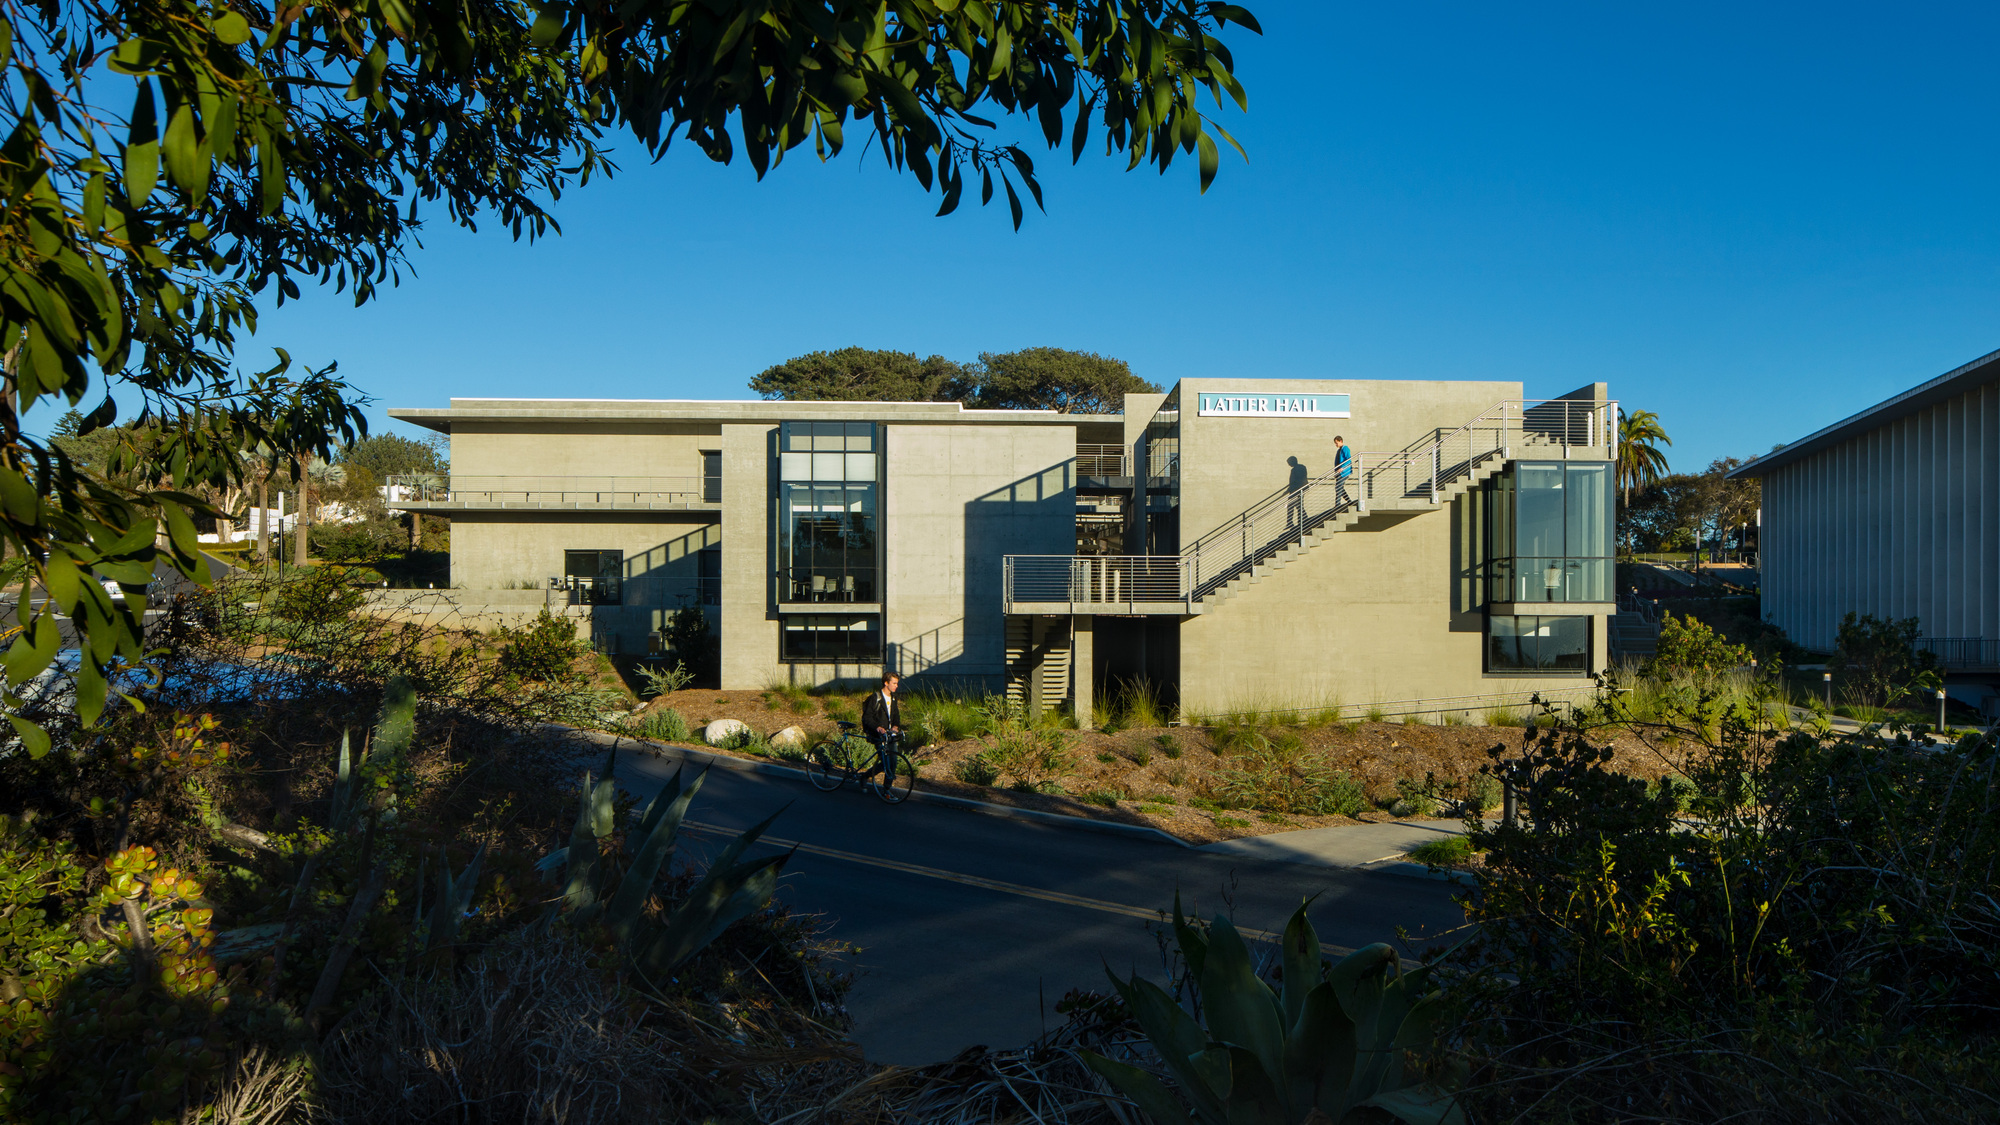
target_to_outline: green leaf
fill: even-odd
[[[1464,1125],[1467,1118],[1454,1093],[1434,1086],[1420,1085],[1378,1094],[1359,1104],[1382,1109],[1409,1125]]]
[[[404,0],[377,0],[377,12],[394,35],[401,39],[408,40],[414,35],[416,19],[414,13]]]
[[[1258,976],[1247,946],[1228,918],[1218,915],[1210,924],[1208,954],[1200,982],[1202,1002],[1211,1039],[1251,1051],[1274,1082],[1284,1081],[1283,1056],[1284,1032],[1276,996]]]
[[[1282,935],[1282,1004],[1284,1024],[1288,1027],[1295,1026],[1304,1008],[1307,995],[1322,985],[1324,971],[1321,948],[1317,935],[1307,918],[1308,898],[1291,916]]]
[[[56,656],[60,642],[60,635],[53,613],[45,611],[33,619],[32,623],[18,635],[3,660],[9,682],[16,686],[33,678],[49,666]]]
[[[8,518],[18,523],[31,525],[40,522],[40,500],[34,487],[23,475],[8,467],[0,464],[0,511],[4,511]]]
[[[51,748],[51,739],[47,732],[37,725],[11,713],[8,717],[32,758],[38,759],[47,755]]]
[[[196,134],[195,116],[191,105],[184,104],[175,110],[169,121],[162,143],[162,152],[169,178],[199,206],[206,194],[210,171],[209,162]]]
[[[727,927],[765,905],[775,891],[777,875],[791,856],[791,852],[748,863],[712,867],[665,923],[658,935],[635,960],[635,968],[656,982],[707,945]]]
[[[561,37],[565,25],[566,9],[562,4],[551,4],[541,9],[530,30],[530,42],[537,47],[548,47],[556,43]]]
[[[638,852],[606,907],[605,921],[614,938],[623,944],[638,921],[659,871],[673,852],[676,836],[686,810],[708,775],[703,771],[684,791],[675,793],[656,814],[649,810],[650,823]],[[681,771],[677,771],[671,784],[678,790]]]
[[[1087,1065],[1135,1103],[1141,1111],[1159,1125],[1190,1125],[1191,1120],[1186,1111],[1154,1074],[1130,1065],[1112,1060],[1088,1050],[1080,1050],[1079,1055]]]
[[[108,685],[102,670],[94,659],[81,659],[75,678],[77,715],[82,726],[87,728],[95,725],[104,708]]]
[[[125,154],[124,181],[127,197],[136,206],[143,206],[150,197],[159,175],[158,137],[153,86],[150,80],[142,79],[139,83]]]
[[[247,21],[239,14],[233,11],[225,11],[222,15],[215,19],[211,26],[218,40],[227,45],[234,46],[245,42],[250,36],[251,29]]]
[[[1215,178],[1219,165],[1219,152],[1213,140],[1204,130],[1197,136],[1197,141],[1200,177],[1200,192],[1205,193]]]

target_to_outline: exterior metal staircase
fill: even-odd
[[[1178,556],[1005,556],[1003,598],[1005,613],[1199,614],[1217,606],[1375,513],[1434,511],[1503,470],[1509,461],[1524,457],[1569,458],[1573,449],[1588,448],[1599,458],[1608,456],[1615,437],[1616,403],[1600,400],[1558,399],[1501,402],[1454,431],[1437,430],[1395,453],[1355,453],[1347,466],[1294,487],[1277,491],[1199,538]]]

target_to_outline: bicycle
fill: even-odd
[[[870,778],[879,778],[882,768],[882,750],[860,733],[857,723],[840,720],[838,735],[820,740],[808,750],[807,771],[811,783],[820,791],[833,792],[852,779],[866,786]],[[876,780],[876,795],[889,804],[903,803],[913,789],[916,765],[901,748],[900,735],[891,736],[887,753],[894,755],[894,766],[888,784]]]

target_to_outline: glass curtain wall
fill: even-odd
[[[831,422],[784,422],[781,427],[779,461],[779,601],[787,603],[879,603],[879,498],[877,429],[873,423]]]
[[[1612,465],[1607,462],[1521,462],[1496,481],[1488,511],[1489,600],[1502,603],[1612,602],[1614,497],[1611,486]]]
[[[1535,674],[1568,673],[1582,674],[1589,670],[1589,643],[1592,618],[1577,616],[1495,616],[1488,621],[1486,670],[1490,673],[1522,673]]]

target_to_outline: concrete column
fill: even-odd
[[[1094,648],[1093,644],[1094,618],[1086,615],[1074,617],[1072,632],[1072,704],[1078,728],[1082,730],[1092,729],[1092,713],[1094,705]]]

